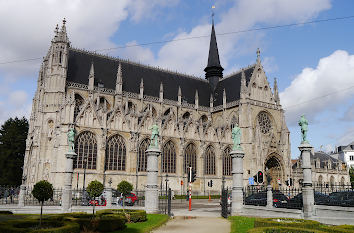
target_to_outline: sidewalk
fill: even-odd
[[[179,216],[167,222],[167,224],[152,232],[157,233],[166,233],[164,232],[173,233],[190,233],[188,232],[195,233],[229,233],[231,229],[231,225],[229,221],[220,217],[195,217]]]

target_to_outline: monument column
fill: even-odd
[[[303,177],[302,192],[303,202],[304,218],[309,218],[313,215],[314,207],[314,192],[312,184],[312,175],[310,155],[311,152],[313,147],[311,146],[307,140],[308,122],[305,118],[303,114],[300,119],[299,124],[301,126],[302,140],[302,141],[299,147],[298,147],[301,153],[301,161],[303,172]]]
[[[25,175],[22,179],[22,181],[23,181],[21,186],[20,187],[19,199],[18,206],[20,207],[24,207],[25,203],[24,203],[25,201],[25,197],[26,187],[25,183],[26,179]]]
[[[243,204],[243,164],[244,152],[241,147],[240,145],[241,139],[241,129],[236,125],[232,130],[233,147],[231,152],[230,153],[230,154],[232,158],[232,173],[233,177],[232,188],[232,209],[231,214],[234,215],[240,214],[242,212]]]
[[[74,159],[77,155],[74,151],[75,136],[75,132],[73,128],[70,128],[67,133],[68,139],[69,151],[65,154],[66,156],[66,165],[65,174],[64,187],[62,195],[62,210],[65,212],[69,212],[71,208],[72,204],[72,185],[73,165],[73,161]]]
[[[145,190],[145,211],[148,213],[159,213],[158,203],[159,205],[158,195],[159,197],[158,182],[158,157],[161,152],[158,147],[158,139],[159,131],[157,125],[153,125],[150,129],[152,129],[152,133],[150,141],[150,146],[146,152],[147,156],[147,180]]]

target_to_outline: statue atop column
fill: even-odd
[[[69,148],[69,152],[74,152],[75,150],[75,132],[74,128],[70,128],[68,131],[67,135],[67,139]]]
[[[241,145],[240,147],[241,141],[241,130],[238,126],[237,123],[232,130],[233,147],[232,150],[234,151],[238,150],[242,150]]]
[[[153,148],[157,149],[159,148],[158,145],[159,129],[158,125],[154,124],[148,129],[151,130],[152,130],[152,132],[150,140],[150,144],[149,149]]]
[[[307,139],[308,123],[308,122],[304,115],[302,115],[298,123],[301,128],[302,138],[302,143],[308,142]]]

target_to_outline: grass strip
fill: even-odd
[[[131,223],[127,223],[126,225],[127,227],[123,230],[112,232],[113,233],[142,233],[149,232],[154,229],[159,227],[164,224],[169,220],[169,216],[168,215],[156,214],[147,214],[147,221],[143,222]]]
[[[254,228],[254,224],[255,218],[251,217],[237,216],[233,216],[228,218],[231,223],[231,233],[247,233],[248,230]]]

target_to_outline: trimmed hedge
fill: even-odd
[[[0,214],[7,215],[11,215],[14,213],[10,211],[0,211]]]
[[[316,221],[299,219],[283,218],[256,218],[254,223],[254,227],[256,228],[263,227],[270,227],[274,226],[285,227],[290,227],[308,229],[320,229],[321,224],[320,223]],[[276,221],[279,219],[281,221]]]
[[[128,209],[130,210],[124,210],[125,214],[129,215],[128,219],[129,217],[130,222],[135,222],[133,223],[139,222],[143,222],[147,220],[146,213],[146,211],[142,210],[132,210]],[[101,210],[96,212],[96,213],[98,216],[105,215],[109,214],[110,216],[111,214],[125,216],[122,209],[108,209],[106,210]]]
[[[4,222],[0,223],[0,232],[13,233],[26,233],[24,232],[36,233],[80,233],[79,226],[77,223],[68,221],[67,222],[52,220],[54,221],[47,220],[43,220],[42,223],[43,229],[35,229],[39,224],[38,220],[30,219],[23,219],[19,220],[11,220]],[[32,230],[29,228],[33,228]]]
[[[261,227],[255,228],[248,230],[248,233],[325,233],[325,232],[320,230],[314,229],[310,229],[291,227],[283,227],[276,226],[272,227]]]
[[[100,221],[99,219],[97,229],[100,232],[110,232],[118,230],[122,230],[126,227],[125,222],[126,224],[126,220],[124,216],[116,215],[103,215],[100,217]]]

